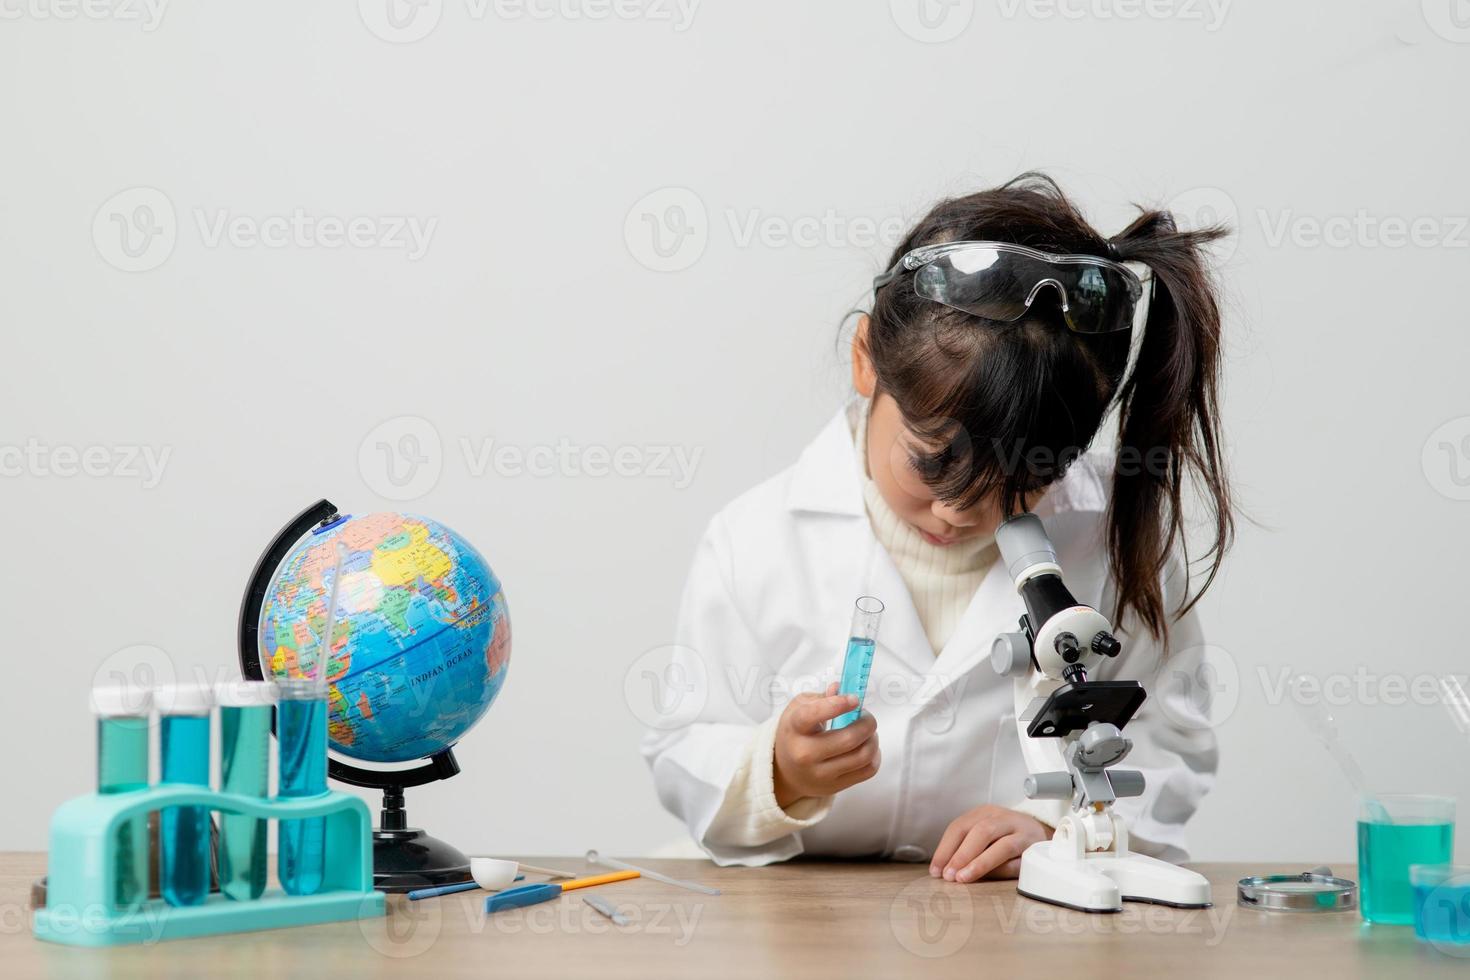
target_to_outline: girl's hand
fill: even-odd
[[[983,805],[969,811],[952,821],[943,835],[930,866],[931,876],[964,883],[983,879],[1011,879],[1019,876],[1021,854],[1033,843],[1052,838],[1053,830],[1029,815],[995,805]]]
[[[824,695],[800,694],[787,705],[778,723],[774,751],[774,782],[777,803],[784,809],[801,798],[827,796],[872,777],[879,770],[880,758],[875,718],[866,713],[843,729],[832,731],[826,729],[827,722],[858,707],[858,699],[850,695],[836,695],[837,685],[833,683]]]

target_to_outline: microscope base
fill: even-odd
[[[1025,897],[1082,911],[1104,913],[1121,911],[1123,901],[1145,902],[1183,908],[1206,908],[1211,906],[1211,890],[1207,879],[1195,872],[1138,853],[1090,852],[1078,858],[1067,847],[1054,847],[1060,842],[1052,840],[1034,843],[1023,853],[1017,891]]]

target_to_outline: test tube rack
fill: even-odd
[[[35,910],[33,930],[38,939],[75,946],[104,947],[360,919],[384,915],[385,893],[373,889],[372,839],[369,809],[360,799],[335,791],[308,798],[266,799],[214,791],[201,786],[163,784],[127,792],[85,795],[65,802],[53,814],[50,829],[46,907]],[[174,907],[159,898],[144,900],[137,908],[120,911],[112,901],[118,857],[116,846],[118,828],[127,820],[144,820],[149,812],[175,806],[196,806],[274,821],[325,817],[325,878],[318,893],[297,897],[271,887],[256,900],[238,901],[213,893],[200,906]]]

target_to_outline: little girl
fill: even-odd
[[[962,882],[1017,875],[1023,849],[1050,836],[1067,803],[1026,800],[1010,679],[995,675],[987,657],[996,634],[1015,629],[1023,606],[997,554],[993,531],[1004,517],[1029,510],[1043,519],[1073,594],[1113,618],[1125,651],[1093,674],[1142,681],[1150,698],[1125,731],[1136,744],[1126,767],[1144,772],[1148,791],[1115,807],[1130,825],[1134,849],[1170,860],[1186,858],[1183,826],[1214,779],[1216,745],[1197,693],[1162,683],[1165,655],[1203,643],[1193,606],[1218,569],[1234,528],[1222,458],[1217,403],[1220,316],[1202,247],[1224,231],[1180,232],[1167,212],[1148,211],[1110,240],[1095,231],[1049,178],[1029,173],[1001,187],[939,203],[895,250],[851,343],[856,395],[787,470],[741,496],[713,518],[698,548],[680,608],[677,661],[698,714],[646,735],[643,747],[662,801],[717,863],[758,865],[806,854],[929,862],[930,874]],[[863,594],[886,602],[863,715],[846,728],[828,730],[828,721],[858,706],[828,683],[840,666],[853,600]],[[1203,585],[1191,590],[1183,538],[1186,483],[1210,517]],[[1086,452],[1112,409],[1117,414],[1116,450]],[[1135,308],[1146,291],[1129,263],[1146,268],[1150,282],[1145,322],[1135,331]]]

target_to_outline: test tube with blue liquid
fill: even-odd
[[[838,731],[858,720],[861,715],[876,645],[876,638],[884,604],[873,596],[862,596],[856,600],[851,622],[838,693],[857,696],[859,702],[858,707],[833,719],[829,729]]]
[[[269,750],[272,715],[276,699],[276,688],[269,681],[224,681],[215,687],[215,698],[220,710],[220,738],[221,788],[223,792],[265,799],[269,791]],[[246,815],[224,812],[220,818],[218,856],[220,887],[227,898],[238,901],[252,900],[260,897],[266,887],[268,824],[266,820]]]
[[[345,547],[336,541],[334,564],[330,570],[330,594],[325,613],[325,620],[315,655],[298,662],[297,675],[277,681],[277,737],[279,745],[279,797],[288,798],[317,796],[327,792],[327,712],[326,669],[336,622]],[[291,895],[314,895],[323,885],[325,866],[325,817],[280,821],[278,873],[283,889]]]
[[[149,785],[149,722],[152,710],[152,691],[137,686],[119,684],[99,687],[93,690],[92,707],[97,719],[98,758],[97,763],[97,790],[101,795],[145,790]],[[115,857],[112,903],[118,912],[136,912],[148,896],[149,837],[146,817],[136,817],[119,823],[113,841]]]
[[[180,683],[159,688],[155,696],[161,719],[160,735],[161,780],[164,784],[208,786],[210,774],[210,733],[213,698],[210,687],[197,683]],[[204,903],[209,891],[211,863],[210,809],[202,806],[165,807],[160,816],[160,890],[168,904],[175,906],[194,906]]]

